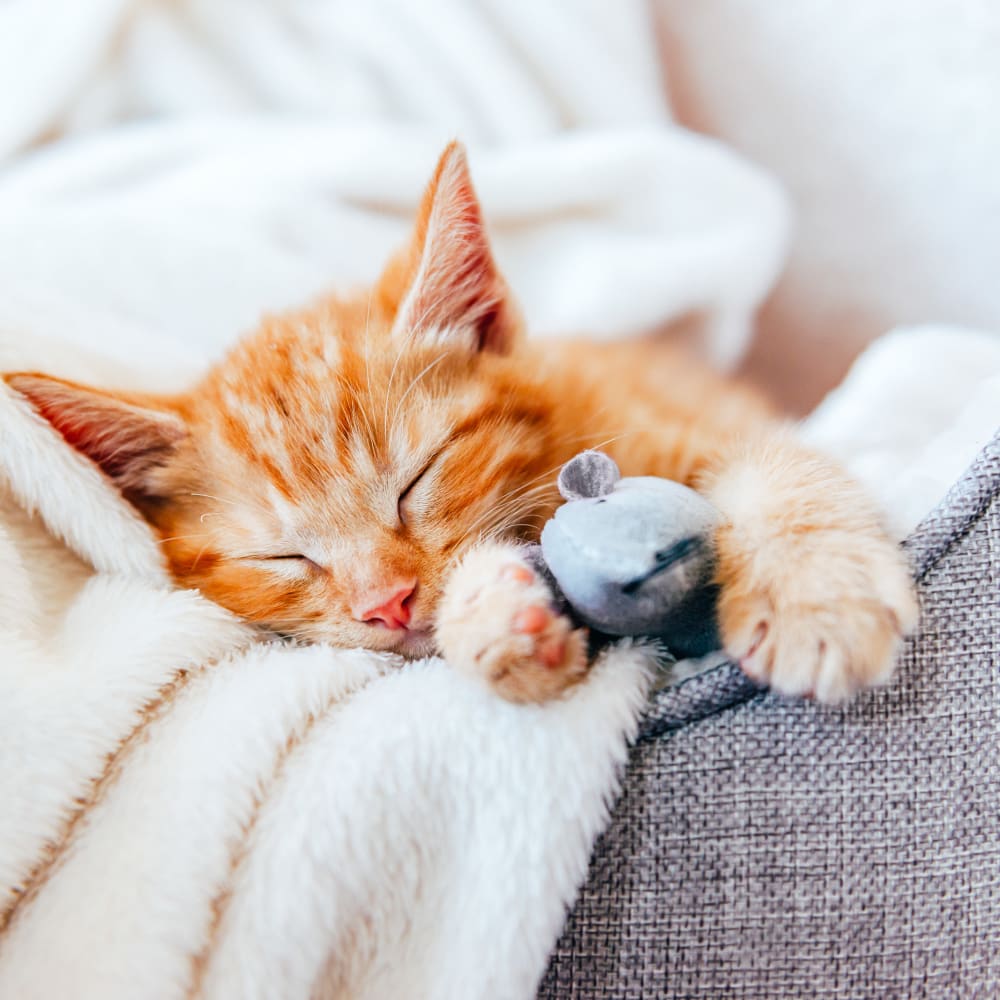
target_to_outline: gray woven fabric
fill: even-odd
[[[920,588],[923,613],[920,634],[908,644],[895,682],[838,710],[782,699],[758,690],[727,664],[657,695],[633,752],[624,792],[540,989],[541,998],[843,998],[1000,998],[1000,450],[999,436],[907,543]]]

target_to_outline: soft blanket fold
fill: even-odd
[[[8,505],[1,537],[0,604],[6,618],[0,672],[0,879],[0,997],[93,997],[530,996],[605,818],[649,680],[650,655],[638,648],[612,651],[573,697],[540,710],[512,707],[459,677],[438,661],[408,666],[372,653],[261,643],[226,613],[195,595],[120,572],[88,576],[79,561]],[[66,522],[99,510],[104,523],[88,525],[92,542],[122,515],[116,496],[95,477],[88,503],[60,512]]]
[[[589,857],[590,839],[601,824],[645,682],[637,654],[610,661],[587,696],[550,713],[520,713],[457,681],[445,668],[429,666],[379,678],[373,657],[320,650],[261,649],[166,682],[149,703],[135,704],[124,735],[109,720],[102,735],[112,749],[104,771],[60,822],[54,848],[42,852],[16,905],[0,951],[0,995],[21,997],[530,996]],[[61,734],[68,753],[73,733]]]

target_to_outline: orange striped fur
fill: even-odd
[[[817,650],[843,631],[856,645],[842,655],[846,689],[882,676],[900,633],[912,625],[914,610],[901,561],[854,485],[785,438],[760,398],[664,348],[645,343],[525,342],[516,308],[493,262],[461,147],[445,151],[425,197],[413,239],[371,290],[266,320],[183,395],[157,398],[95,390],[36,374],[7,375],[69,441],[100,464],[157,531],[173,577],[254,623],[303,639],[421,654],[432,651],[435,609],[455,558],[482,537],[535,538],[558,502],[553,483],[559,466],[583,448],[600,446],[614,457],[624,474],[664,475],[707,489],[734,520],[722,535],[723,634],[750,671],[780,683],[788,651],[777,647],[785,620],[799,642],[819,620]],[[409,630],[391,630],[357,619],[358,604],[399,580],[415,580]],[[826,588],[804,587],[795,570],[795,539],[802,539],[810,571],[823,574]],[[815,688],[826,661],[822,652],[808,679],[790,677],[786,690]],[[755,664],[762,628],[776,645],[769,662]],[[815,606],[824,593],[836,608]]]

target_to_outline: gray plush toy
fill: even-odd
[[[702,656],[720,648],[715,612],[717,588],[714,582],[714,532],[721,516],[705,498],[677,482],[651,477],[622,478],[614,460],[600,452],[587,450],[563,466],[557,485],[566,501],[544,527],[541,540],[543,566],[578,619],[605,636],[649,636],[659,638],[676,658]]]

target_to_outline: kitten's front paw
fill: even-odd
[[[886,538],[857,537],[847,532],[819,532],[814,536],[771,541],[768,553],[739,552],[723,534],[719,541],[721,586],[719,618],[725,648],[751,678],[787,695],[813,696],[824,703],[842,701],[863,687],[884,683],[890,678],[903,636],[915,627],[918,610],[910,577],[900,550]]]
[[[449,580],[438,611],[437,642],[443,656],[456,668],[484,679],[499,695],[513,702],[541,702],[554,698],[586,675],[586,630],[574,630],[571,622],[552,608],[552,594],[547,585],[524,560],[517,547],[488,544],[468,552]]]

